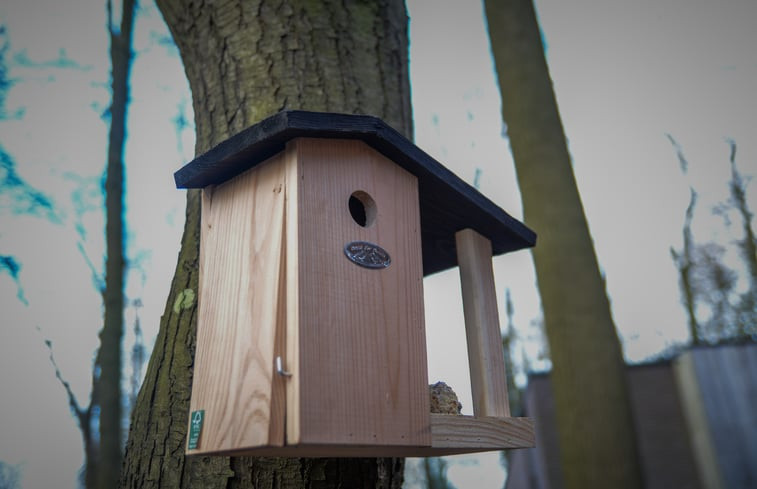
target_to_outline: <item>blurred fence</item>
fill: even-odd
[[[627,371],[638,446],[647,489],[687,488],[696,489],[757,489],[757,343],[692,348],[671,360],[630,366]],[[535,418],[537,443],[536,448],[510,451],[507,489],[563,489],[550,380],[548,374],[537,374],[530,377],[524,400],[526,414]]]

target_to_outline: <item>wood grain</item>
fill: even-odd
[[[205,420],[198,449],[187,453],[202,453],[241,447],[283,444],[283,400],[273,399],[273,368],[277,323],[281,313],[281,272],[284,229],[284,167],[278,155],[267,163],[224,184],[203,191],[198,325],[197,346],[190,411],[205,410]],[[275,405],[280,414],[274,416],[271,407]]]
[[[301,167],[298,161],[298,153],[295,144],[287,145],[284,154],[286,170],[286,190],[285,229],[286,243],[285,247],[286,281],[286,347],[285,364],[292,377],[286,380],[286,443],[291,444],[299,443],[300,435],[300,378],[300,291],[299,250],[300,246],[298,217],[300,200],[299,195]]]
[[[432,448],[460,448],[479,449],[483,448],[496,449],[533,447],[535,443],[534,427],[532,418],[519,417],[513,418],[480,417],[445,415],[432,415]]]
[[[417,182],[414,177],[360,141],[301,138],[289,144],[298,154],[298,236],[297,273],[299,354],[298,367],[299,405],[291,401],[287,409],[299,412],[299,436],[288,437],[288,443],[376,445],[430,445],[429,413]],[[366,241],[379,245],[391,255],[391,266],[380,270],[362,268],[344,256],[344,245],[353,241]],[[349,197],[356,191],[366,192],[376,202],[377,216],[372,226],[362,227],[353,220],[348,207]]]
[[[278,457],[429,457],[533,447],[535,443],[534,425],[532,418],[476,418],[469,416],[462,416],[438,414],[430,414],[432,437],[432,446],[381,446],[322,444],[304,444],[292,446],[245,449],[223,453],[227,455],[267,456]]]
[[[427,456],[532,446],[533,426],[527,419],[482,417],[508,415],[489,240],[469,229],[456,235],[464,297],[474,395],[474,409],[478,417],[434,415],[429,413],[417,179],[360,141],[299,138],[290,142],[282,153],[227,182],[204,190],[197,350],[191,410],[205,409],[205,424],[198,449],[187,453],[304,456]],[[389,253],[393,262],[388,268],[376,270],[358,266],[343,255],[346,242],[365,241],[379,245]],[[354,192],[365,192],[376,204],[376,221],[363,227],[351,217],[348,201]],[[274,372],[274,359],[279,354],[292,377],[284,377]]]
[[[491,244],[489,240],[472,229],[465,229],[455,234],[462,292],[474,415],[478,417],[510,417],[503,351],[493,274]]]

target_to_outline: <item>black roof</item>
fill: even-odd
[[[244,130],[219,144],[178,170],[174,176],[178,188],[198,188],[221,183],[251,168],[284,149],[286,142],[298,137],[346,139],[360,139],[418,178],[424,276],[457,266],[454,233],[469,227],[490,239],[495,255],[533,246],[536,239],[535,233],[462,180],[383,121],[373,116],[297,111],[282,111]]]

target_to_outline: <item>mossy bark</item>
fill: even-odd
[[[224,1],[158,0],[158,4],[180,50],[193,96],[198,154],[248,126],[285,108],[377,115],[409,137],[412,133],[408,71],[407,15],[402,1],[339,2],[335,1]],[[177,267],[160,330],[134,412],[121,479],[122,488],[329,488],[333,487],[396,488],[402,485],[403,459],[288,459],[233,457],[184,457],[196,329],[196,303],[187,300],[186,288],[196,293],[198,281],[200,207],[198,191],[188,191],[186,221]]]
[[[485,1],[485,5],[492,47],[502,98],[502,111],[513,153],[524,210],[524,219],[539,235],[533,254],[553,367],[552,375],[564,486],[558,481],[550,481],[552,487],[581,488],[640,488],[642,483],[628,394],[623,357],[575,179],[544,53],[532,0]]]
[[[200,152],[255,122],[286,108],[378,115],[406,136],[412,133],[411,125],[407,53],[407,19],[404,3],[397,1],[248,1],[232,0],[212,2],[158,0],[159,5],[180,50],[192,92],[197,130],[197,148]]]

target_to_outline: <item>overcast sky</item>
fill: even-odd
[[[738,162],[743,173],[757,175],[757,30],[757,2],[742,0],[577,1],[540,0],[536,2],[547,47],[548,60],[584,206],[627,357],[638,361],[688,337],[669,248],[681,245],[681,227],[691,184],[702,196],[694,223],[698,239],[734,240],[710,208],[727,197],[728,137],[739,143]],[[21,465],[24,488],[74,487],[82,459],[81,442],[63,390],[53,376],[43,339],[52,340],[57,360],[83,404],[88,401],[90,369],[101,319],[101,304],[83,254],[102,269],[103,225],[97,188],[104,163],[107,127],[101,116],[108,103],[108,67],[104,1],[7,0],[0,5],[0,22],[6,26],[11,77],[17,80],[6,103],[9,111],[24,109],[18,118],[0,122],[0,143],[16,162],[20,177],[55,200],[57,222],[34,216],[11,216],[5,200],[0,199],[0,254],[15,256],[22,266],[19,274],[28,306],[18,299],[17,286],[6,273],[0,276],[0,460]],[[502,134],[499,100],[480,2],[409,1],[411,20],[411,72],[417,144],[516,217],[523,217],[509,147]],[[175,50],[161,42],[168,34],[156,9],[148,4],[137,16],[132,100],[127,148],[129,255],[138,268],[129,271],[128,296],[143,302],[140,314],[148,345],[154,341],[174,267],[183,220],[184,192],[174,189],[172,173],[193,156],[192,123],[177,132],[175,120],[192,120],[189,91]],[[458,280],[454,270],[425,280],[431,381],[446,380],[461,394],[466,413],[471,411]],[[505,290],[511,288],[517,325],[526,334],[540,310],[529,253],[521,252],[494,260],[502,316]],[[500,487],[503,476],[496,454],[476,462],[454,463],[449,476],[460,486],[483,477],[478,487]],[[666,132],[682,144],[690,162],[689,175],[683,178]],[[752,209],[757,209],[757,193],[750,186]],[[134,308],[129,309],[126,320],[133,321]]]

